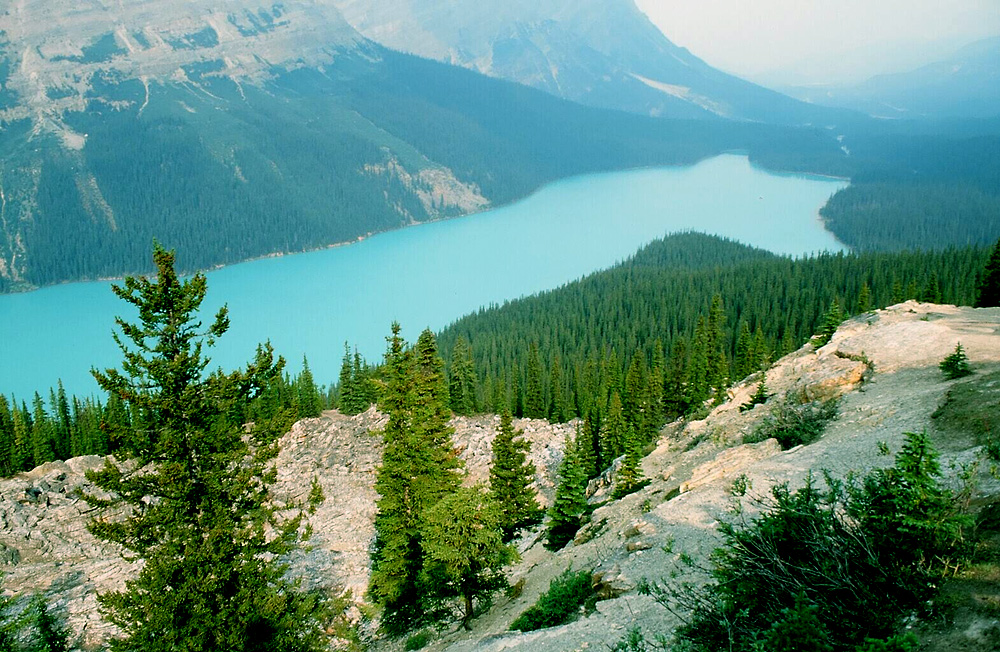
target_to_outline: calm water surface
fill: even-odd
[[[694,230],[717,234],[779,253],[796,255],[844,248],[818,222],[818,209],[846,183],[822,178],[772,174],[752,167],[744,156],[722,155],[690,167],[650,169],[578,177],[556,183],[513,205],[468,217],[388,232],[348,246],[239,264],[209,273],[206,306],[214,310],[228,302],[233,327],[212,352],[213,365],[229,369],[250,360],[257,343],[268,339],[296,371],[305,353],[318,383],[336,380],[346,340],[372,362],[381,356],[391,321],[398,320],[410,342],[425,326],[438,330],[457,318],[483,306],[550,289],[628,257],[642,245],[671,231]],[[104,282],[67,284],[18,295],[0,296],[0,392],[29,401],[36,389],[44,395],[60,377],[69,393],[90,394],[98,391],[88,369],[120,365],[120,355],[111,339],[115,314],[134,317]]]

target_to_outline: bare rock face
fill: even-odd
[[[96,593],[119,589],[137,568],[123,561],[117,550],[95,539],[86,529],[91,509],[78,495],[79,490],[93,491],[84,474],[105,464],[102,457],[89,456],[43,465],[30,472],[0,482],[0,565],[6,590],[18,594],[44,591],[56,612],[66,617],[81,646],[96,646],[115,631],[99,618]],[[368,586],[370,544],[373,540],[377,493],[373,487],[383,448],[379,432],[388,419],[373,408],[352,418],[331,410],[319,418],[298,421],[281,441],[275,494],[280,498],[306,502],[314,477],[321,485],[326,499],[309,520],[314,534],[292,560],[292,572],[308,585],[348,590],[360,600]],[[532,459],[538,470],[536,482],[542,504],[548,504],[554,492],[556,470],[561,461],[565,435],[574,431],[574,426],[526,419],[513,421],[532,445]],[[499,416],[453,419],[455,447],[466,465],[468,484],[488,481],[492,441],[499,427]]]

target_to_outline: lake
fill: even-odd
[[[459,317],[487,305],[551,289],[627,258],[644,244],[673,231],[695,230],[727,237],[782,254],[796,255],[844,248],[820,223],[817,213],[831,195],[847,185],[844,181],[810,176],[775,174],[753,167],[744,155],[717,156],[690,167],[644,169],[585,176],[559,181],[514,204],[471,216],[411,227],[374,236],[357,243],[314,252],[257,260],[209,272],[206,306],[214,312],[223,302],[229,305],[232,328],[212,352],[213,365],[228,369],[250,361],[257,343],[269,339],[296,373],[305,353],[318,384],[336,380],[346,340],[372,362],[380,359],[392,320],[399,321],[410,342],[427,326],[437,331]],[[0,296],[0,392],[29,402],[35,390],[47,397],[48,388],[61,378],[68,392],[85,395],[98,392],[88,369],[119,365],[121,357],[112,340],[115,314],[135,318],[127,305],[112,294],[108,281],[61,285],[21,294]]]

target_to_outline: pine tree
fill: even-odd
[[[456,340],[452,350],[451,365],[449,380],[449,390],[452,410],[455,414],[469,416],[476,413],[477,409],[476,390],[476,376],[471,347],[463,336],[459,336]]]
[[[751,333],[749,325],[746,321],[742,321],[740,325],[739,335],[737,341],[735,355],[734,366],[735,378],[740,379],[745,378],[755,371],[753,344],[754,344],[753,337]]]
[[[724,400],[729,378],[729,367],[726,354],[725,317],[721,296],[717,294],[713,296],[707,324],[707,373],[706,382],[710,392],[714,395],[715,402],[720,403]]]
[[[598,467],[598,453],[593,446],[593,441],[588,432],[578,423],[574,432],[574,449],[578,457],[581,471],[587,480],[597,476],[601,470]]]
[[[84,496],[94,507],[109,508],[88,525],[99,539],[117,544],[145,562],[137,577],[126,582],[125,589],[98,597],[105,615],[121,634],[110,643],[112,652],[195,650],[322,650],[328,644],[319,619],[322,602],[317,596],[303,594],[285,578],[287,566],[276,561],[290,552],[298,540],[302,513],[287,519],[278,515],[291,506],[276,504],[268,488],[275,480],[276,442],[288,423],[256,422],[250,427],[229,418],[234,407],[253,399],[281,370],[282,360],[275,361],[269,347],[258,347],[256,359],[242,372],[203,374],[209,362],[202,352],[229,329],[227,311],[223,307],[204,331],[197,314],[206,292],[206,279],[201,273],[182,283],[174,272],[174,254],[156,246],[153,253],[157,279],[127,277],[122,285],[112,286],[116,295],[138,309],[139,323],[115,319],[121,333],[114,337],[124,357],[121,370],[92,371],[99,385],[131,410],[134,426],[119,422],[114,431],[117,464],[144,470],[141,474],[126,473],[110,461],[87,477],[103,494]]]
[[[562,381],[562,367],[560,357],[557,353],[553,359],[550,369],[549,380],[549,401],[548,418],[553,423],[563,423],[566,419],[566,407],[564,397]]]
[[[616,476],[615,488],[612,494],[613,498],[617,499],[635,491],[643,485],[644,478],[641,467],[642,453],[641,455],[642,445],[641,439],[632,426],[626,430],[625,443],[625,454]]]
[[[688,393],[685,385],[688,374],[687,369],[688,356],[687,340],[684,336],[676,338],[671,349],[671,353],[665,379],[664,400],[665,414],[667,418],[675,418],[687,412],[689,405],[687,398]]]
[[[511,415],[505,411],[501,416],[500,428],[492,443],[492,462],[490,468],[490,492],[499,509],[500,515],[500,526],[504,536],[504,541],[510,541],[518,529],[530,526],[540,521],[544,512],[538,504],[536,491],[532,487],[535,477],[536,468],[528,458],[530,443],[522,438],[523,431],[514,431]]]
[[[316,385],[305,355],[303,357],[303,370],[296,380],[295,386],[299,418],[314,418],[320,416],[323,409],[323,400]]]
[[[893,305],[900,303],[906,300],[905,292],[901,282],[898,278],[893,281],[891,292],[890,304]]]
[[[939,279],[936,272],[932,272],[927,281],[920,296],[920,301],[931,303],[942,303],[942,294]]]
[[[709,365],[709,348],[710,342],[705,318],[701,316],[698,320],[690,353],[689,361],[686,367],[685,387],[686,391],[685,402],[693,408],[700,407],[709,396],[710,392]]]
[[[529,347],[527,366],[524,402],[523,408],[525,417],[539,419],[547,417],[543,392],[542,369],[537,342],[532,341]]]
[[[494,593],[508,587],[502,568],[516,559],[516,551],[503,541],[500,512],[496,503],[481,487],[459,489],[445,497],[424,512],[420,542],[425,562],[421,581],[428,589],[432,600],[460,596],[464,604],[462,624],[468,631],[474,614],[474,601],[487,599]]]
[[[973,372],[968,362],[967,356],[960,342],[958,343],[953,353],[946,357],[938,366],[948,380],[961,378],[972,374]]]
[[[382,625],[390,633],[402,633],[428,619],[424,603],[430,588],[419,579],[425,563],[420,541],[420,527],[425,511],[458,488],[460,463],[451,445],[447,388],[443,368],[432,333],[425,329],[412,351],[406,349],[398,323],[393,323],[384,367],[385,385],[380,408],[389,418],[382,435],[384,442],[383,459],[377,473],[375,487],[379,495],[375,525],[376,532],[369,589],[371,598],[383,607]]]
[[[985,268],[980,282],[977,289],[977,297],[974,306],[978,308],[991,307],[1000,307],[1000,240],[998,240],[992,251]]]
[[[637,353],[633,357],[626,374],[624,393],[622,397],[622,405],[626,422],[638,432],[645,434],[647,429],[647,419],[649,412],[648,397],[649,393],[648,386],[648,375],[644,355]]]
[[[342,414],[349,415],[358,414],[361,410],[357,409],[358,399],[356,381],[353,375],[353,366],[348,343],[345,342],[344,347],[345,351],[338,380],[338,396],[337,407]]]
[[[33,460],[36,466],[55,460],[55,452],[53,444],[54,437],[53,424],[46,412],[40,395],[36,392],[33,399],[33,406],[31,435]]]
[[[814,347],[818,349],[828,343],[845,318],[839,300],[834,298],[828,310],[822,318],[820,326],[812,340]]]
[[[558,473],[559,479],[553,503],[549,510],[549,521],[547,527],[545,547],[551,550],[559,550],[572,540],[580,526],[581,519],[587,507],[586,490],[586,477],[581,468],[580,461],[571,438],[567,435],[565,443],[564,454]]]
[[[7,397],[0,393],[0,477],[6,477],[15,474],[13,466],[12,459],[14,451],[14,432],[13,421]]]
[[[863,314],[869,312],[872,308],[872,300],[870,287],[867,282],[862,285],[857,302],[857,314]]]
[[[610,463],[624,452],[625,438],[627,423],[624,416],[622,401],[616,391],[611,398],[606,417],[602,419],[600,435],[600,456],[601,464],[606,468]]]

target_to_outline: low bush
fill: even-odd
[[[744,443],[756,443],[771,438],[775,438],[784,451],[796,446],[809,444],[817,440],[823,433],[829,421],[836,416],[837,404],[835,400],[821,402],[815,402],[799,405],[786,402],[779,406],[755,428],[752,433],[744,437]]]
[[[924,433],[910,433],[892,468],[877,470],[860,480],[845,483],[827,476],[824,489],[811,478],[795,492],[786,485],[775,486],[768,500],[761,501],[759,516],[720,526],[725,544],[714,553],[709,571],[714,581],[703,588],[688,584],[647,584],[640,587],[684,622],[675,633],[677,645],[692,652],[804,649],[845,652],[907,652],[910,639],[895,637],[904,618],[931,598],[944,575],[968,558],[964,534],[972,527],[962,497],[941,486],[937,457]]]
[[[416,633],[408,637],[405,643],[404,649],[407,651],[413,651],[423,649],[430,641],[432,636],[430,632],[425,630]]]
[[[574,572],[570,569],[551,581],[548,590],[540,596],[537,602],[518,617],[511,625],[510,629],[525,632],[560,625],[570,621],[582,607],[588,610],[593,608],[596,598],[592,585],[592,574],[587,571]]]

